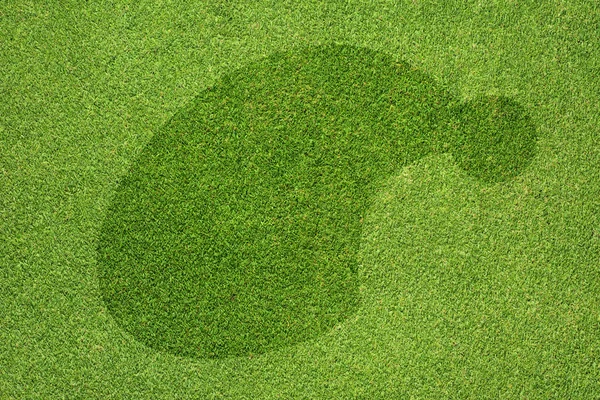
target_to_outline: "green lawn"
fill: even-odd
[[[418,398],[595,399],[600,397],[600,10],[593,2],[422,2],[216,2],[115,2],[108,4],[10,2],[0,6],[0,395],[0,399],[393,399]]]

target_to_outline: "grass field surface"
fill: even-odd
[[[592,2],[428,2],[402,2],[142,2],[115,2],[104,4],[9,2],[0,6],[0,392],[0,399],[354,399],[455,398],[592,399],[600,397],[600,11]]]

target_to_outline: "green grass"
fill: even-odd
[[[438,148],[448,147],[472,175],[494,181],[516,173],[531,157],[536,130],[514,103],[502,98],[490,106],[483,98],[466,106],[453,105],[447,93],[409,65],[363,48],[336,45],[294,50],[288,54],[276,54],[226,76],[218,87],[208,89],[157,133],[120,186],[101,235],[99,247],[100,285],[107,306],[123,327],[146,345],[184,356],[207,357],[248,356],[316,337],[357,311],[359,299],[357,255],[366,208],[381,182],[404,166]]]
[[[511,3],[341,2],[175,4],[118,2],[111,5],[37,4],[22,1],[0,7],[0,313],[0,398],[232,398],[364,398],[597,398],[600,394],[600,232],[599,53],[600,13],[590,2]]]

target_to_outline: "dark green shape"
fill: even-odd
[[[537,136],[535,126],[523,107],[515,101],[505,96],[481,96],[457,106],[451,111],[458,122],[458,130],[452,142],[451,150],[457,163],[471,175],[485,182],[492,183],[508,179],[518,175],[528,164],[534,156]]]
[[[458,144],[450,136],[455,107],[449,95],[424,74],[381,53],[364,48],[331,44],[276,54],[227,75],[218,85],[202,92],[192,104],[177,114],[156,134],[119,185],[101,231],[98,246],[98,271],[101,290],[108,309],[125,330],[150,347],[184,356],[210,358],[256,354],[317,337],[355,312],[359,304],[356,256],[359,246],[362,222],[370,196],[385,177],[434,150]]]

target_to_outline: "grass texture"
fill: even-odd
[[[157,133],[120,186],[101,235],[98,258],[100,283],[107,306],[127,331],[149,346],[182,355],[204,357],[247,356],[318,336],[356,311],[359,302],[357,254],[366,206],[382,180],[441,145],[458,154],[460,163],[473,175],[493,181],[515,174],[531,157],[536,131],[518,106],[506,99],[480,99],[454,110],[448,95],[423,74],[408,65],[367,49],[350,46],[324,45],[271,56],[226,76],[216,87],[207,89]],[[450,118],[460,122],[453,127]]]
[[[591,1],[342,1],[254,2],[137,1],[87,2],[18,0],[0,5],[0,399],[597,399],[600,395],[600,206],[600,8]]]

